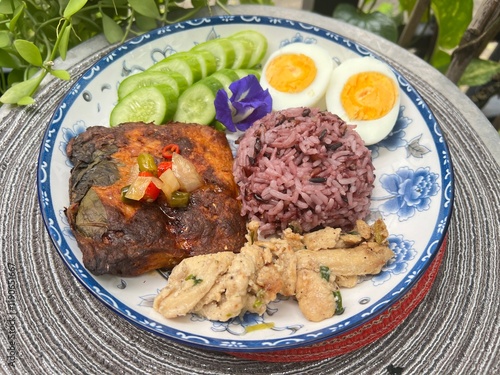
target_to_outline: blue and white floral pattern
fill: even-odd
[[[59,151],[66,157],[66,148],[70,140],[79,134],[85,131],[86,127],[84,120],[79,120],[70,128],[62,128],[61,130],[62,136],[62,140],[59,145]],[[68,158],[66,162],[69,167],[72,166]]]
[[[419,211],[424,211],[429,209],[431,204],[431,198],[437,194],[440,187],[437,181],[439,176],[431,171],[428,167],[424,168],[420,168],[415,171],[403,166],[394,174],[384,174],[379,179],[381,186],[390,194],[386,197],[373,197],[372,200],[386,200],[379,208],[385,216],[391,214],[396,214],[401,221],[405,221],[413,217]]]
[[[412,157],[421,158],[426,154],[430,152],[430,149],[420,144],[421,134],[409,140],[406,137],[406,133],[405,129],[411,124],[412,120],[404,115],[405,106],[400,106],[398,118],[394,127],[386,138],[376,144],[369,147],[372,152],[372,157],[375,158],[378,156],[380,147],[391,151],[395,151],[399,148],[405,148],[407,152],[407,157]]]
[[[387,150],[394,151],[399,148],[405,147],[407,143],[405,139],[406,134],[405,129],[411,124],[412,120],[404,115],[405,106],[400,106],[398,118],[394,127],[387,137],[381,141],[376,144],[369,147],[372,152],[372,158],[376,158],[378,156],[380,148],[386,148]]]
[[[372,282],[376,285],[381,285],[390,279],[392,275],[398,275],[406,273],[408,270],[408,265],[416,256],[417,252],[414,248],[414,241],[406,240],[400,235],[391,235],[389,238],[389,246],[395,254],[395,257],[389,261],[387,265],[383,269],[381,273],[372,277]]]
[[[69,201],[67,184],[71,167],[66,156],[66,145],[71,138],[91,125],[106,125],[117,97],[116,90],[120,81],[134,72],[141,71],[174,51],[185,50],[206,40],[222,37],[247,28],[256,28],[267,36],[269,44],[268,54],[286,44],[301,41],[327,47],[336,63],[355,56],[376,56],[369,49],[333,32],[311,25],[285,19],[250,16],[222,16],[194,20],[165,27],[140,36],[120,46],[92,66],[72,87],[56,110],[42,142],[38,167],[38,195],[44,221],[56,249],[74,276],[108,307],[137,326],[166,338],[210,350],[253,351],[287,349],[311,344],[340,334],[373,318],[384,311],[412,287],[428,266],[442,243],[449,223],[453,202],[453,175],[447,147],[435,118],[425,102],[404,77],[396,71],[402,95],[399,116],[395,128],[387,138],[371,148],[377,175],[371,209],[374,216],[383,216],[391,234],[388,242],[396,255],[381,272],[351,289],[343,291],[344,314],[319,323],[310,323],[302,317],[294,299],[275,301],[262,317],[250,314],[226,323],[209,322],[193,315],[173,320],[164,319],[152,309],[152,302],[165,283],[165,278],[156,272],[134,278],[92,275],[83,266],[82,257],[63,212]]]

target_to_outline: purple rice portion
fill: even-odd
[[[291,225],[307,232],[322,226],[340,227],[346,230],[352,229],[356,220],[365,218],[369,214],[370,196],[374,186],[374,168],[371,158],[371,153],[355,130],[353,125],[348,125],[336,115],[316,109],[302,108],[293,108],[271,113],[256,122],[245,133],[240,140],[233,168],[234,177],[239,188],[242,205],[242,214],[261,222],[260,232],[264,237],[284,229]]]

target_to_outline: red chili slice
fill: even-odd
[[[177,153],[178,154],[180,153],[180,149],[178,145],[173,143],[171,144],[167,144],[162,150],[162,155],[166,160],[170,161],[172,158],[173,153]]]
[[[170,161],[159,162],[157,169],[158,177],[159,177],[167,170],[172,168],[173,163]]]
[[[141,201],[150,203],[155,201],[158,197],[161,191],[153,182],[150,182],[145,191],[143,197],[139,200]],[[143,172],[139,172],[139,176],[149,177],[154,175],[153,173],[146,171],[141,171]]]
[[[155,201],[158,197],[161,190],[152,182],[151,182],[146,189],[142,198],[141,201],[150,203]]]

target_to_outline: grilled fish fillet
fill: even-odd
[[[127,276],[139,275],[160,268],[172,268],[186,257],[225,251],[238,252],[245,242],[246,220],[240,213],[240,204],[237,200],[237,188],[232,175],[232,154],[224,134],[209,127],[195,124],[171,123],[162,126],[140,123],[128,123],[112,128],[97,126],[91,127],[68,143],[67,154],[73,164],[69,187],[70,204],[66,211],[67,218],[82,252],[84,266],[94,274],[113,274]],[[170,143],[179,144],[181,155],[193,163],[205,182],[203,186],[191,193],[190,202],[187,208],[169,208],[162,194],[154,203],[124,203],[121,198],[121,189],[130,183],[130,172],[140,153],[148,152],[160,160],[163,146]]]

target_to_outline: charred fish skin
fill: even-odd
[[[237,252],[245,242],[246,219],[240,215],[241,205],[236,199],[238,191],[232,175],[232,154],[224,133],[217,131],[210,127],[194,124],[172,123],[160,126],[141,123],[126,123],[113,128],[98,126],[89,127],[85,132],[70,140],[67,147],[67,154],[73,165],[69,183],[70,204],[66,209],[66,216],[83,256],[83,263],[88,270],[97,275],[106,274],[134,276],[159,268],[172,268],[183,259],[190,256],[223,251]],[[141,152],[147,152],[160,159],[163,145],[174,142],[179,145],[182,155],[193,163],[205,182],[203,186],[192,193],[188,207],[180,209],[172,209],[161,196],[155,203],[126,203],[122,201],[121,190],[127,184],[131,168]]]

